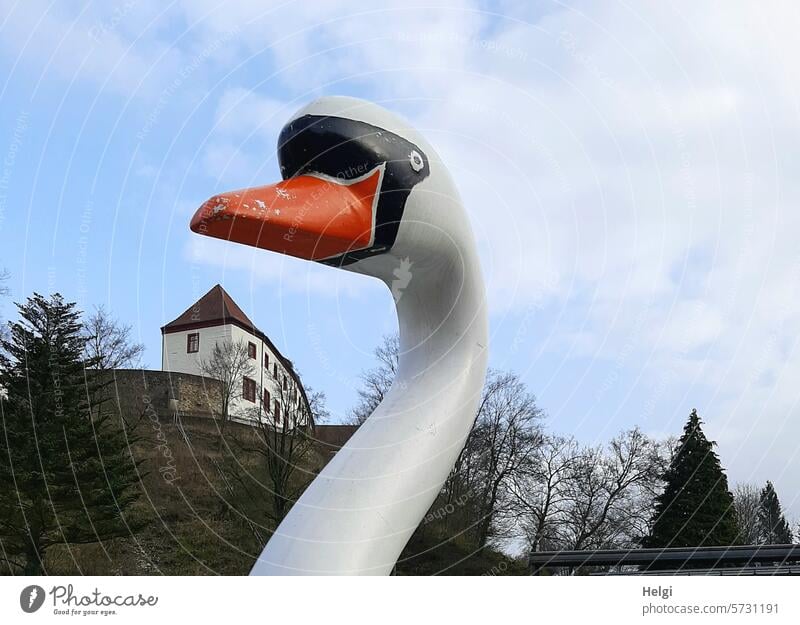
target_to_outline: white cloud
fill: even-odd
[[[265,184],[278,178],[276,155],[277,136],[286,119],[295,111],[280,101],[243,88],[228,88],[219,95],[213,128],[203,155],[203,163],[206,172],[224,185],[228,184],[238,187]]]
[[[159,5],[153,2],[135,2],[116,5],[90,4],[79,7],[33,0],[22,2],[0,0],[0,13],[4,15],[0,44],[8,57],[27,73],[66,81],[89,80],[110,90],[128,95],[144,95],[150,98],[158,92],[163,76],[181,67],[181,55],[171,42],[157,37]]]
[[[206,162],[231,162],[241,152],[261,163],[274,153],[274,139],[281,117],[319,92],[347,91],[354,85],[388,107],[406,112],[437,146],[455,174],[479,236],[495,321],[529,308],[532,302],[556,302],[571,313],[552,328],[557,338],[581,337],[575,352],[603,364],[634,342],[633,354],[626,362],[652,381],[669,376],[691,401],[697,397],[735,479],[776,479],[788,499],[795,492],[798,461],[791,443],[800,433],[800,357],[796,345],[800,330],[800,214],[798,99],[800,42],[795,35],[800,9],[791,3],[726,6],[724,13],[703,2],[640,6],[593,4],[526,18],[527,3],[506,3],[507,19],[481,13],[473,3],[460,2],[423,9],[417,4],[391,3],[379,12],[329,3],[251,8],[239,2],[220,7],[203,26],[213,30],[242,24],[244,55],[268,51],[277,68],[252,89],[281,95],[281,101],[235,89],[220,96],[218,123],[226,142],[213,145]],[[195,19],[217,3],[185,5]],[[300,285],[328,289],[325,278]],[[248,141],[263,141],[261,155]],[[260,280],[278,278],[260,269]]]
[[[181,4],[190,22],[198,21],[199,27],[213,34],[236,27],[242,30],[239,39],[246,55],[268,53],[274,62],[274,72],[264,69],[264,83],[271,87],[278,85],[302,100],[338,81],[352,81],[372,88],[379,79],[381,95],[415,92],[415,97],[425,98],[428,84],[416,80],[425,76],[418,71],[432,66],[442,68],[463,66],[466,62],[464,46],[459,43],[465,37],[472,37],[488,19],[471,0],[385,0],[377,6],[332,1],[323,3],[271,1],[255,3],[245,0],[221,3],[217,0],[187,0]]]
[[[465,72],[432,83],[442,87],[435,105],[420,115],[420,123],[440,133],[437,142],[461,183],[467,204],[479,225],[495,315],[524,308],[532,299],[556,299],[573,309],[585,307],[582,320],[600,340],[581,343],[585,357],[599,357],[598,367],[621,350],[634,332],[638,362],[647,380],[658,380],[667,371],[690,403],[704,397],[701,407],[734,478],[763,481],[773,475],[796,514],[800,509],[796,477],[799,459],[792,443],[800,431],[797,338],[800,334],[799,264],[800,192],[794,172],[800,129],[796,116],[798,70],[786,61],[798,57],[796,7],[732,7],[723,16],[709,6],[694,4],[635,13],[622,7],[594,6],[584,16],[572,11],[551,15],[536,28],[518,25],[498,32],[498,48],[521,50],[516,56],[476,55]]]
[[[268,284],[291,293],[302,293],[330,298],[343,297],[361,297],[369,293],[373,298],[385,289],[377,280],[287,256],[223,241],[191,235],[186,245],[184,255],[192,263],[218,269],[221,273],[232,272],[246,276],[255,284]]]
[[[261,96],[247,89],[241,88],[231,88],[223,92],[219,99],[215,122],[215,131],[229,136],[246,137],[258,132],[268,140],[274,140],[286,119],[294,112],[294,108],[287,107],[286,103],[269,97]]]

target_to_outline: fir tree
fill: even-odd
[[[651,532],[642,542],[645,547],[691,547],[735,544],[738,532],[732,494],[729,490],[726,476],[713,449],[715,443],[705,438],[697,412],[693,410],[686,424],[672,460],[664,476],[665,490],[657,497]]]
[[[758,532],[761,544],[791,544],[793,540],[791,529],[783,514],[777,494],[772,483],[768,480],[760,494],[758,516]]]
[[[0,559],[27,574],[45,573],[45,553],[52,545],[98,542],[130,534],[132,528],[126,518],[126,511],[136,496],[138,478],[124,429],[110,425],[109,415],[95,403],[99,390],[95,376],[87,377],[83,356],[86,338],[82,337],[79,316],[73,303],[65,303],[58,293],[48,298],[35,294],[24,304],[18,304],[20,320],[9,324],[9,335],[0,342],[0,385],[5,393],[0,406]]]

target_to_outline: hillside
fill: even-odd
[[[48,556],[48,571],[52,574],[83,574],[104,575],[127,574],[204,575],[208,574],[237,575],[246,574],[274,528],[268,520],[268,492],[263,473],[255,454],[243,452],[236,443],[251,436],[251,428],[231,423],[222,437],[215,421],[201,418],[183,418],[181,428],[169,420],[143,419],[134,430],[141,439],[134,445],[134,454],[141,463],[142,489],[130,521],[142,524],[142,529],[129,537],[106,543],[53,548]],[[416,532],[398,563],[396,574],[498,575],[525,574],[524,566],[488,549],[476,555],[456,538],[448,541],[436,527],[428,525]],[[326,454],[321,451],[311,455],[303,472],[309,480],[324,465]],[[255,489],[264,493],[263,499],[253,495]]]

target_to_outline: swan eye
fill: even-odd
[[[424,165],[423,159],[418,151],[412,150],[408,157],[412,168],[416,172],[421,171]]]

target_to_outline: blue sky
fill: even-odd
[[[733,481],[772,479],[794,517],[800,517],[797,438],[800,433],[800,298],[798,130],[797,6],[777,4],[757,10],[727,6],[724,15],[700,2],[630,7],[615,3],[385,1],[380,3],[218,2],[0,2],[0,266],[9,270],[13,298],[57,290],[86,308],[102,303],[135,329],[150,367],[160,366],[160,327],[219,281],[299,368],[310,385],[327,393],[334,417],[342,417],[354,401],[358,373],[372,363],[371,350],[395,325],[390,294],[369,279],[247,248],[197,238],[187,230],[192,212],[213,193],[277,180],[276,133],[294,110],[320,94],[346,94],[372,99],[407,116],[431,139],[454,172],[478,236],[491,302],[492,366],[517,370],[538,397],[552,428],[595,443],[637,423],[653,435],[677,434],[692,407],[698,407]],[[7,301],[1,314],[14,315]]]

